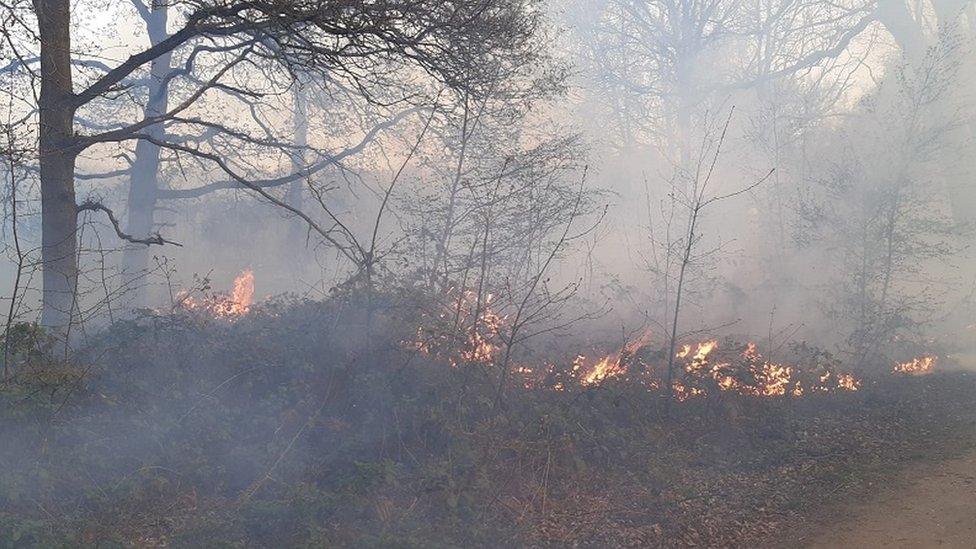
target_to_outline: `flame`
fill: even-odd
[[[584,385],[591,385],[599,382],[609,377],[613,377],[621,374],[625,371],[620,364],[619,357],[616,354],[605,357],[598,362],[589,373],[584,376],[580,382]]]
[[[718,346],[718,342],[713,340],[698,344],[698,349],[692,358],[691,364],[687,368],[688,372],[704,371],[705,366],[708,364],[708,357]],[[720,370],[724,368],[724,364],[714,364],[710,371],[714,375],[718,374]]]
[[[902,374],[916,376],[931,374],[937,361],[937,356],[926,356],[919,357],[907,362],[897,364],[891,371],[896,374]]]
[[[675,383],[674,391],[679,400],[707,394],[706,387],[709,382],[721,392],[733,392],[741,395],[759,397],[804,396],[805,390],[800,380],[796,379],[797,367],[768,361],[759,353],[756,343],[749,342],[736,360],[710,362],[710,358],[718,348],[717,341],[711,340],[691,345],[684,345],[676,358],[684,359],[691,358],[684,367],[686,381]],[[822,391],[840,390],[849,391],[859,391],[861,382],[850,374],[839,374],[835,386],[827,385],[832,375],[829,371],[819,376],[820,383],[812,387]],[[687,386],[704,383],[702,387]]]
[[[248,269],[235,278],[232,292],[230,298],[230,304],[229,311],[232,316],[238,316],[246,314],[249,312],[254,300],[254,275],[252,270]]]
[[[761,354],[756,343],[750,341],[743,347],[721,352],[718,340],[711,339],[695,343],[683,343],[676,353],[678,377],[673,380],[671,390],[677,400],[684,401],[697,397],[726,393],[759,398],[800,398],[812,392],[859,391],[862,382],[852,374],[834,371],[831,365],[817,366],[813,372],[800,366],[771,361]],[[492,295],[477,303],[474,292],[463,291],[450,298],[455,291],[450,289],[448,303],[443,309],[426,317],[427,321],[418,328],[415,341],[404,341],[408,347],[441,359],[455,367],[475,363],[494,367],[503,344],[501,337],[507,318],[492,311]],[[643,367],[629,372],[636,354],[652,342],[652,332],[647,330],[624,344],[619,351],[591,361],[583,354],[574,354],[569,369],[564,370],[551,363],[538,368],[523,364],[511,364],[511,373],[527,391],[543,387],[556,392],[568,391],[573,384],[584,387],[600,384],[606,380],[626,375],[647,390],[655,391],[665,387],[660,363],[655,365],[637,361]]]
[[[623,354],[631,355],[651,343],[653,334],[652,330],[645,330],[638,338],[626,343],[623,349]]]
[[[221,294],[216,294],[201,300],[193,297],[188,290],[182,290],[176,294],[177,304],[185,310],[191,311],[204,310],[216,318],[231,320],[244,316],[250,311],[254,301],[254,273],[249,269],[244,271],[235,278],[232,289],[229,295]]]
[[[762,365],[760,379],[760,385],[756,388],[761,396],[781,396],[786,394],[788,386],[791,382],[793,371],[792,367],[767,362]]]
[[[687,387],[679,381],[675,381],[673,385],[673,389],[675,397],[679,402],[684,402],[694,397],[701,396],[705,393],[702,389],[695,387]]]
[[[753,342],[748,342],[746,349],[742,353],[743,358],[754,360],[761,358],[760,354],[758,352],[756,344]]]
[[[837,385],[839,389],[850,391],[858,391],[861,385],[861,381],[857,379],[852,375],[848,374],[842,374],[838,377],[838,381]]]
[[[219,296],[214,299],[211,308],[215,317],[233,319],[247,314],[253,304],[254,290],[254,275],[252,270],[245,270],[235,278],[232,291],[229,296]]]
[[[175,301],[179,307],[185,310],[195,310],[201,307],[201,303],[192,296],[189,290],[181,289],[175,294]]]
[[[500,334],[504,327],[507,318],[494,312],[492,308],[493,294],[487,294],[481,299],[474,291],[462,291],[452,288],[445,293],[445,299],[439,310],[427,316],[418,328],[416,338],[412,341],[402,342],[407,347],[434,356],[446,359],[454,368],[463,364],[477,363],[489,366],[494,364],[501,348]]]
[[[620,352],[605,356],[599,361],[594,366],[580,381],[584,385],[591,385],[596,384],[606,379],[624,374],[627,370],[626,363],[627,359],[642,348],[648,345],[651,341],[653,334],[650,330],[645,330],[639,337],[625,343]],[[585,357],[580,355],[574,363],[574,372],[580,368]]]
[[[462,360],[471,363],[493,364],[499,347],[490,340],[497,337],[502,327],[504,318],[492,311],[490,307],[494,295],[488,294],[483,305],[483,310],[478,321],[467,332],[467,342],[460,354]],[[467,296],[469,299],[473,294]]]

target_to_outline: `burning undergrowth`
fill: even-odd
[[[414,303],[393,295],[371,296],[372,316],[358,295],[339,295],[323,303],[284,298],[254,302],[232,321],[195,309],[149,315],[112,326],[78,356],[66,384],[25,376],[2,391],[0,469],[0,539],[39,545],[140,545],[208,546],[219,540],[237,540],[242,546],[342,546],[519,545],[664,545],[748,543],[799,511],[792,499],[839,490],[836,479],[877,461],[892,447],[930,447],[934,436],[949,439],[972,426],[958,412],[975,393],[970,378],[887,376],[848,391],[840,363],[822,351],[800,345],[776,361],[765,358],[756,346],[727,340],[693,343],[679,349],[677,382],[697,395],[668,410],[659,385],[665,358],[649,336],[638,334],[612,352],[542,364],[513,363],[510,389],[500,401],[495,380],[504,356],[505,321],[471,296],[453,295],[464,302],[456,330],[452,315],[438,316],[442,330],[423,329],[419,346]],[[17,351],[23,361],[44,361],[43,356]]]
[[[208,292],[209,286],[209,281],[205,282],[202,288],[196,292],[188,289],[179,290],[174,296],[172,309],[200,313],[201,315],[229,321],[233,321],[247,314],[254,302],[254,274],[252,270],[248,269],[239,274],[233,281],[232,289],[228,292]]]
[[[892,373],[899,374],[917,376],[932,374],[938,359],[936,356],[925,356],[916,358],[906,362],[899,363],[893,368]]]
[[[675,358],[672,391],[674,398],[679,401],[725,394],[749,397],[776,397],[799,398],[809,394],[859,390],[861,382],[857,377],[844,371],[840,362],[828,353],[803,344],[793,344],[785,354],[787,358],[780,362],[770,360],[764,357],[753,342],[741,343],[727,337],[723,340],[709,340],[682,345]],[[548,382],[558,389],[566,388],[567,383],[575,382],[585,387],[593,387],[616,380],[639,384],[653,391],[659,391],[666,385],[668,360],[650,343],[651,337],[646,334],[624,346],[621,351],[604,357],[589,366],[584,355],[579,355],[568,372],[551,367]]]
[[[649,391],[664,393],[670,379],[670,392],[674,399],[681,402],[696,398],[716,397],[724,394],[758,398],[801,398],[815,394],[858,391],[864,382],[830,353],[801,342],[777,347],[777,360],[766,357],[754,341],[740,342],[730,338],[684,342],[671,360],[661,350],[666,344],[650,330],[640,331],[611,353],[579,352],[559,361],[540,363],[511,361],[506,332],[509,328],[507,317],[493,311],[491,293],[481,299],[476,292],[457,292],[452,290],[433,312],[419,317],[415,334],[402,342],[404,347],[432,358],[448,362],[453,367],[472,367],[508,379],[497,370],[510,370],[517,389],[564,391],[599,387],[605,383],[623,382],[638,385]],[[920,375],[931,373],[937,360],[934,355],[894,364],[891,374]]]

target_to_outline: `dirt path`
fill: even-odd
[[[815,549],[840,548],[926,548],[935,547],[976,549],[976,452],[963,457],[932,466],[923,472],[914,471],[913,476],[878,495],[870,501],[853,505],[846,514],[849,518],[843,519],[838,523],[821,528],[808,547]]]

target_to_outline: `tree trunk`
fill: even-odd
[[[39,165],[42,206],[42,241],[43,303],[41,322],[56,334],[65,335],[75,306],[78,265],[76,236],[77,226],[77,210],[74,185],[74,171],[76,155],[73,127],[74,110],[70,53],[70,0],[34,0],[40,34],[41,86],[39,102]]]
[[[954,147],[959,152],[955,162],[946,164],[943,169],[948,172],[947,177],[949,197],[954,220],[965,226],[976,226],[976,153],[973,152],[976,147],[976,124],[968,123],[963,127],[955,129],[951,132]]]
[[[309,125],[307,100],[300,85],[296,83],[294,87],[293,98],[293,116],[294,144],[298,148],[291,160],[291,167],[292,173],[298,173],[308,169],[304,150],[308,143],[308,131]],[[297,218],[288,223],[287,240],[283,249],[288,250],[302,250],[298,244],[304,241],[307,229],[307,225]],[[286,194],[286,203],[300,211],[303,207],[304,188],[307,182],[306,178],[298,178],[291,182]]]
[[[918,62],[924,56],[928,40],[918,23],[912,16],[904,0],[879,0],[876,13],[879,21],[894,39],[910,63]]]
[[[149,235],[155,226],[154,215],[157,204],[160,166],[160,147],[148,141],[140,140],[136,145],[134,161],[131,168],[128,201],[127,233],[141,238]],[[149,250],[147,245],[129,243],[124,249],[122,263],[122,283],[128,291],[126,303],[130,307],[144,307],[149,305],[147,288],[143,279],[149,268]],[[171,54],[167,53],[152,60],[147,102],[144,112],[145,117],[157,117],[168,111],[168,87],[165,79],[171,69]],[[168,15],[166,3],[161,0],[155,0],[152,4],[152,9],[147,28],[151,43],[155,45],[165,39]],[[153,137],[161,140],[165,130],[162,124],[156,124],[144,130]]]

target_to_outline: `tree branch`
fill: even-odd
[[[305,178],[330,166],[339,164],[343,160],[360,152],[368,145],[375,140],[379,133],[394,126],[410,115],[420,112],[423,108],[412,108],[397,114],[392,118],[377,125],[370,129],[360,142],[335,154],[329,155],[317,162],[306,167],[298,172],[276,178],[252,181],[250,187],[268,188],[281,186],[300,179]],[[243,186],[236,179],[228,181],[220,181],[189,189],[176,189],[160,190],[159,195],[160,199],[177,199],[196,198],[218,190],[239,188]],[[131,138],[139,138],[137,134]]]
[[[148,246],[169,244],[181,247],[183,246],[176,242],[167,240],[157,233],[150,235],[146,238],[138,238],[128,234],[123,231],[119,221],[112,210],[99,202],[92,200],[88,200],[81,204],[77,205],[77,212],[88,211],[101,211],[106,214],[116,233],[119,238],[130,243],[141,244]]]

